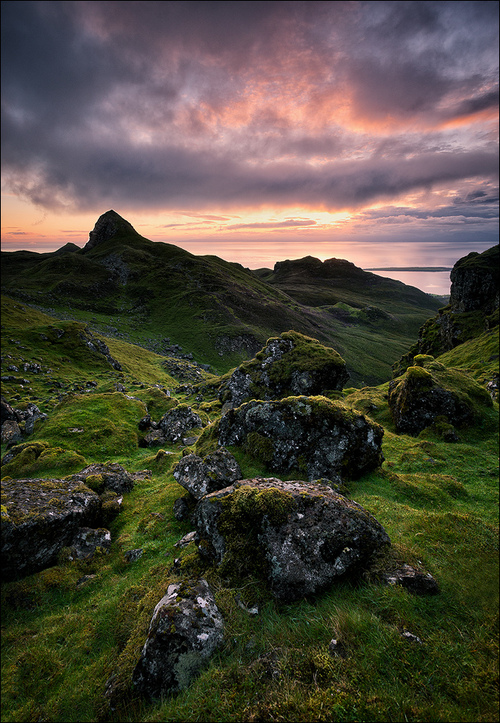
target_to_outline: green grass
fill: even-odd
[[[116,461],[131,471],[151,470],[124,498],[122,512],[109,524],[113,542],[110,554],[88,562],[62,560],[60,565],[2,586],[2,721],[363,721],[493,721],[498,716],[498,404],[482,405],[474,426],[460,430],[460,443],[445,443],[430,427],[415,438],[396,434],[387,404],[388,384],[347,389],[337,394],[346,408],[362,413],[384,426],[383,467],[349,483],[349,494],[382,522],[393,542],[390,553],[369,576],[355,582],[340,582],[322,595],[279,606],[258,578],[246,577],[234,587],[199,559],[193,544],[181,550],[173,545],[191,529],[189,522],[175,520],[172,504],[186,492],[175,481],[171,472],[185,450],[174,444],[162,450],[139,448],[137,423],[148,410],[156,420],[172,405],[186,402],[215,422],[221,411],[212,377],[203,387],[203,401],[197,401],[198,390],[187,397],[161,366],[162,357],[119,340],[104,339],[123,368],[121,373],[85,354],[77,342],[74,322],[57,321],[9,300],[4,303],[4,355],[2,373],[29,378],[29,385],[6,381],[3,392],[17,407],[34,400],[50,416],[37,424],[18,466],[1,471],[12,476],[60,476],[93,461]],[[203,574],[209,581],[227,625],[224,644],[193,684],[180,694],[149,703],[134,697],[129,678],[144,642],[152,612],[172,579]],[[496,369],[491,333],[424,364],[449,384],[476,390],[470,379],[482,382]],[[407,562],[433,573],[441,588],[438,596],[415,597],[402,588],[381,584],[378,570]],[[246,477],[266,474],[264,463],[235,448],[234,452]],[[6,372],[6,366],[38,359],[43,373]],[[39,336],[51,326],[68,329],[67,336],[49,345]],[[117,691],[111,708],[104,696],[107,681],[113,674]],[[332,657],[327,650],[332,637],[342,642],[343,657]],[[143,556],[127,564],[124,552],[141,547]],[[258,607],[259,614],[251,617],[237,603]],[[209,448],[210,433],[204,433],[197,449]],[[403,638],[404,629],[419,637],[420,643]],[[126,394],[115,391],[117,382],[126,385]],[[89,379],[97,381],[97,387],[84,386]]]

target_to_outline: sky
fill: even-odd
[[[2,3],[2,250],[53,251],[69,241],[83,247],[99,215],[112,208],[149,239],[173,243],[197,254],[214,254],[256,269],[290,257],[346,258],[362,267],[448,266],[472,250],[482,251],[498,242],[498,2],[328,2],[302,1],[173,2],[27,1]]]

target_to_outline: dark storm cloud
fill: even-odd
[[[359,123],[398,118],[429,121],[477,113],[495,107],[496,3],[385,2],[92,2],[2,2],[2,158],[5,183],[10,190],[46,208],[68,207],[86,209],[105,204],[145,208],[304,203],[332,209],[346,208],[439,183],[497,173],[497,152],[476,141],[473,149],[439,140],[433,153],[427,141],[408,139],[406,153],[403,133],[388,154],[391,136],[375,141],[336,125],[335,103],[345,97]],[[301,101],[306,111],[297,119],[297,108],[290,106]],[[320,165],[309,162],[320,157]]]

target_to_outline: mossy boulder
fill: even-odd
[[[233,482],[242,478],[242,471],[236,459],[225,448],[221,448],[203,458],[193,454],[185,455],[174,468],[173,475],[177,482],[183,487],[198,501],[205,495],[228,486]]]
[[[221,418],[218,431],[219,446],[242,446],[247,453],[265,464],[270,471],[284,473],[298,470],[311,479],[327,478],[336,481],[357,478],[362,474],[381,465],[383,458],[381,448],[383,428],[344,406],[325,397],[309,397],[302,396],[267,402],[254,400],[229,411]]]
[[[359,505],[334,491],[322,482],[307,483],[298,481],[286,482],[273,478],[255,478],[240,481],[225,489],[206,496],[198,502],[194,516],[199,552],[218,566],[221,574],[237,583],[251,575],[264,578],[278,601],[287,603],[324,590],[336,580],[357,574],[368,566],[375,555],[391,542],[381,523]]]
[[[55,564],[62,548],[70,545],[81,527],[95,527],[100,518],[101,502],[98,495],[80,482],[55,479],[14,479],[1,482],[2,506],[5,510],[1,521],[2,539],[1,557],[2,569],[2,579],[7,580],[18,579]]]
[[[336,351],[323,345],[316,340],[294,331],[290,331],[268,340],[266,345],[251,361],[241,364],[232,374],[225,378],[219,389],[219,399],[227,407],[233,408],[250,399],[277,399],[292,395],[314,395],[321,394],[328,390],[341,390],[349,378],[345,362]]]
[[[10,449],[2,459],[2,477],[7,476],[20,478],[31,475],[48,475],[52,474],[63,475],[68,474],[85,464],[86,460],[83,456],[74,451],[51,445],[46,442],[28,442],[15,445]]]
[[[137,477],[142,478],[142,474],[136,475],[130,473],[123,467],[116,463],[111,463],[105,464],[95,463],[88,466],[70,477],[69,479],[73,481],[80,481],[99,494],[103,493],[106,489],[119,494],[130,492],[133,488]]]
[[[163,694],[174,693],[186,689],[215,651],[222,644],[224,635],[224,624],[222,616],[218,609],[212,592],[205,579],[169,584],[166,594],[156,605],[148,631],[148,635],[139,660],[133,672],[132,679],[135,691],[147,698],[158,698]]]
[[[450,441],[458,441],[450,428],[470,425],[480,416],[482,408],[491,406],[492,402],[488,392],[465,373],[458,370],[450,369],[429,357],[422,355],[415,357],[423,366],[409,366],[403,376],[391,381],[389,385],[388,402],[397,432],[416,436],[424,429],[433,425],[443,429],[443,425],[447,425],[443,439]]]

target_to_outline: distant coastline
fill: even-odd
[[[363,270],[368,271],[390,271],[413,272],[444,272],[451,271],[453,267],[378,267],[376,268],[367,268]]]

